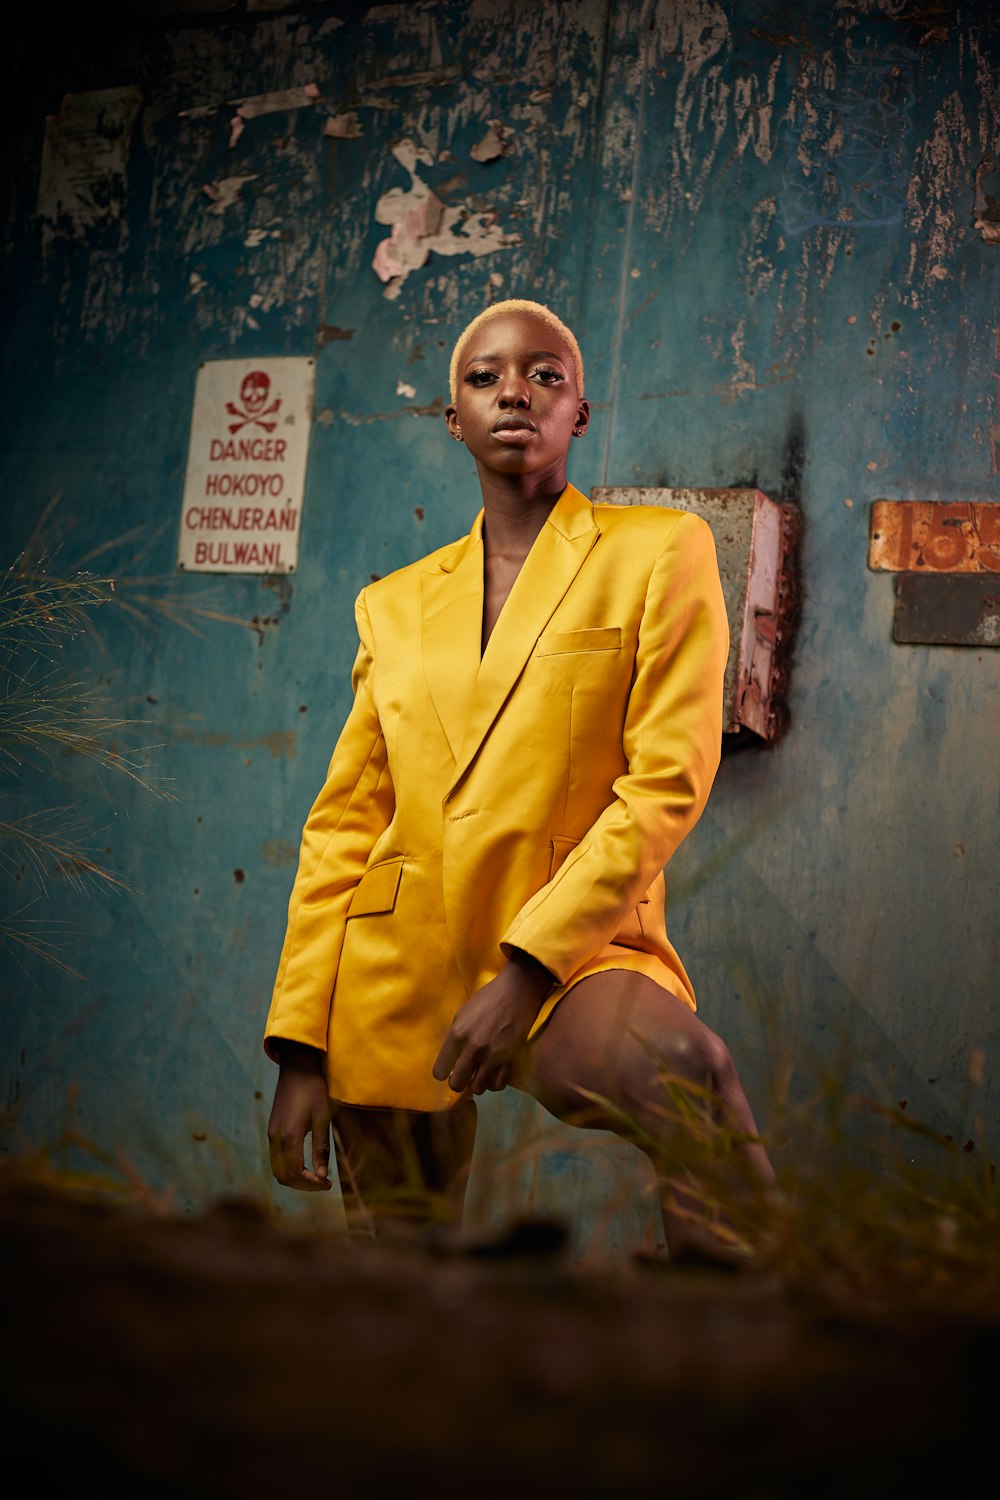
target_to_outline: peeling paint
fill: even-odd
[[[348,110],[337,115],[328,117],[323,126],[323,136],[338,139],[350,139],[363,137],[364,132],[360,119],[356,110]]]
[[[48,249],[57,234],[74,239],[86,239],[98,225],[123,221],[125,204],[125,176],[131,132],[143,98],[137,87],[128,87],[65,95],[57,114],[46,118],[36,212],[43,227],[43,248]]]
[[[372,88],[407,88],[444,85],[452,83],[461,78],[462,70],[456,66],[437,68],[406,74],[384,76],[372,81]]]
[[[401,379],[397,381],[396,394],[411,399],[415,398],[416,394],[416,388]]]
[[[256,180],[259,174],[248,174],[240,176],[227,177],[204,185],[202,191],[211,200],[207,212],[212,215],[222,216],[227,208],[235,204],[240,198],[241,190],[246,183]]]
[[[958,231],[955,184],[964,178],[968,182],[971,138],[960,95],[957,90],[950,93],[935,114],[929,138],[915,152],[907,198],[907,221],[911,236],[907,282],[923,289],[948,279],[954,274],[954,248]]]
[[[980,234],[983,241],[989,244],[1000,244],[1000,200],[992,195],[984,186],[984,179],[992,175],[996,169],[995,160],[990,156],[986,156],[977,166],[975,178],[974,214],[974,227]]]
[[[492,119],[488,123],[487,132],[479,142],[471,148],[470,154],[473,160],[483,164],[508,154],[511,149],[511,132],[500,120]]]
[[[314,83],[309,83],[303,86],[285,89],[228,101],[242,119],[246,121],[268,114],[311,106],[320,99],[320,91]]]
[[[392,154],[411,177],[410,189],[393,188],[382,195],[377,202],[374,216],[377,223],[391,226],[391,235],[379,243],[372,264],[377,276],[387,284],[384,295],[391,300],[398,297],[402,284],[411,272],[424,266],[432,253],[448,256],[468,254],[477,257],[519,244],[521,236],[504,232],[491,214],[476,212],[465,206],[447,207],[420,177],[416,169],[418,163],[433,164],[429,153],[407,138],[392,148]]]

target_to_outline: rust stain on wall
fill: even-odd
[[[355,330],[325,323],[320,323],[317,328],[316,339],[317,348],[323,348],[329,343],[335,341],[350,341],[353,337]]]
[[[290,840],[272,839],[263,841],[261,845],[261,854],[264,864],[270,868],[284,868],[295,863],[297,856],[297,846]]]
[[[295,759],[297,754],[297,730],[281,730],[268,732],[255,738],[235,738],[227,734],[206,732],[202,733],[181,729],[169,731],[173,740],[187,742],[209,748],[229,748],[243,751],[260,748],[266,748],[274,759]]]

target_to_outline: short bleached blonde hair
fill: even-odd
[[[459,380],[459,365],[461,353],[470,336],[485,323],[499,316],[511,313],[530,313],[546,323],[565,343],[571,356],[576,376],[579,398],[584,396],[584,371],[582,357],[576,337],[551,309],[540,303],[523,299],[509,299],[491,305],[472,319],[459,336],[452,352],[449,374],[450,399],[452,404],[456,403]]]

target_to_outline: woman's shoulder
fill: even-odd
[[[595,502],[593,507],[595,520],[603,533],[618,534],[624,538],[634,536],[636,532],[644,532],[650,544],[663,543],[676,532],[678,538],[695,536],[700,532],[711,532],[708,523],[691,511],[660,505],[621,505],[605,502]]]

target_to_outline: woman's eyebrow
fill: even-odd
[[[555,360],[564,364],[568,363],[566,356],[553,351],[539,350],[525,356],[529,359],[545,358]],[[489,353],[471,356],[466,360],[466,368],[471,364],[479,363],[498,362],[502,359],[502,355]]]

